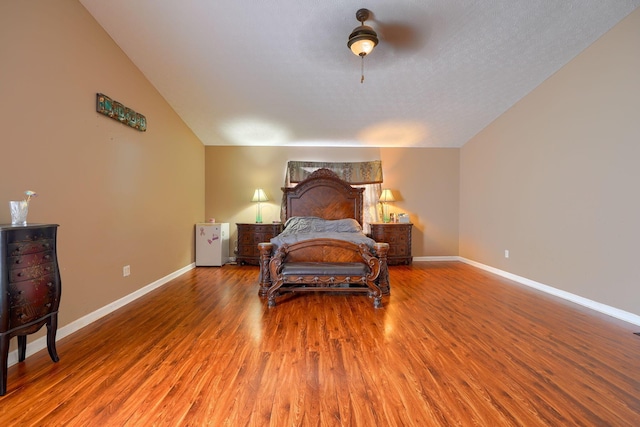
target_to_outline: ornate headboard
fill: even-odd
[[[307,178],[293,187],[282,188],[284,195],[285,220],[295,216],[313,216],[331,220],[336,219],[353,218],[363,225],[363,188],[355,188],[339,178],[335,173],[327,169],[318,169]]]

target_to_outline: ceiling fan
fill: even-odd
[[[365,21],[371,20],[376,22],[382,36],[384,43],[396,48],[405,49],[409,49],[417,46],[417,42],[419,38],[417,32],[411,27],[405,24],[393,23],[386,24],[376,20],[372,12],[367,9],[363,8],[356,11],[356,19],[360,22],[360,26],[356,27],[349,36],[347,45],[354,54],[361,57],[361,83],[364,83],[364,57],[371,53],[379,43],[378,34],[372,27],[365,25]]]

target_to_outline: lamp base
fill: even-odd
[[[383,223],[389,223],[390,221],[390,216],[388,207],[386,203],[383,203],[383,216],[382,214],[383,219]]]
[[[256,214],[256,223],[260,224],[261,222],[262,224],[262,219],[261,206],[260,202],[258,202]]]

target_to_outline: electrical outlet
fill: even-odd
[[[509,258],[509,250],[505,250],[504,253],[505,258]]]
[[[127,265],[123,267],[123,277],[126,277],[130,275],[130,267],[131,266]]]

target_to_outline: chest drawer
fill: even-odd
[[[58,293],[57,286],[57,279],[55,274],[49,274],[34,279],[19,281],[12,283],[10,282],[8,287],[9,307],[9,330],[39,319],[47,315],[57,308],[59,301],[57,297]]]
[[[24,241],[7,244],[7,248],[8,256],[12,257],[45,251],[49,251],[53,249],[53,240],[49,239],[45,239],[37,241]]]
[[[17,268],[9,270],[9,282],[15,282],[28,280],[45,276],[52,274],[56,271],[54,262],[47,263],[24,268]]]
[[[51,240],[55,238],[55,228],[46,228],[32,228],[16,229],[7,235],[7,243],[9,244],[44,240],[48,239]]]
[[[52,302],[39,303],[29,302],[24,304],[12,307],[11,309],[9,321],[9,329],[27,324],[28,323],[39,319],[51,313]]]
[[[39,252],[17,256],[9,257],[7,265],[11,269],[30,267],[46,263],[52,262],[54,258],[53,250],[46,250],[48,251]]]
[[[56,280],[54,275],[50,275],[34,279],[20,282],[10,283],[8,289],[9,303],[10,307],[23,305],[27,302],[31,301],[41,303],[53,301],[55,297],[55,286]]]

